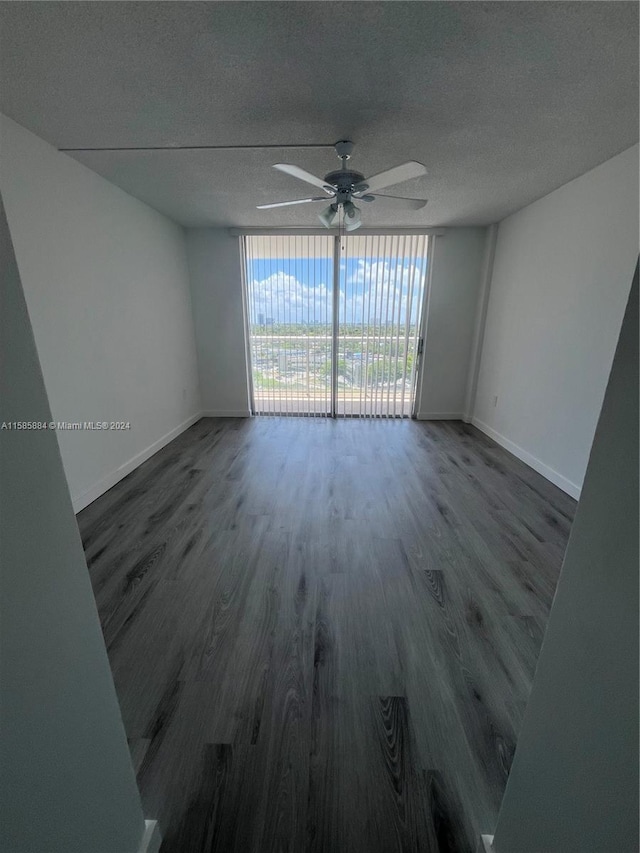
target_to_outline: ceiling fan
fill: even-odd
[[[365,179],[364,175],[346,168],[354,147],[351,141],[343,140],[335,143],[335,150],[342,163],[342,168],[329,173],[322,179],[297,166],[282,163],[274,164],[273,168],[291,175],[312,185],[323,189],[326,195],[282,202],[258,205],[256,209],[268,209],[308,203],[326,201],[328,195],[333,201],[318,215],[321,221],[328,229],[339,219],[340,207],[344,215],[344,226],[347,231],[353,231],[361,225],[361,213],[352,200],[371,202],[380,200],[387,204],[406,209],[417,210],[428,204],[426,199],[407,198],[380,194],[377,190],[426,174],[427,170],[423,164],[415,161],[410,161]]]

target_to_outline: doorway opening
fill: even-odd
[[[421,340],[420,333],[428,264],[428,236],[423,234],[321,235],[273,234],[242,237],[250,364],[252,412],[259,415],[283,415],[402,418],[413,415]]]

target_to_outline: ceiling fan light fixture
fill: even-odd
[[[350,200],[344,204],[344,211],[345,215],[344,222],[346,231],[353,231],[360,227],[361,223],[361,214],[360,209],[355,206]]]
[[[334,203],[330,205],[319,214],[319,218],[322,223],[326,228],[330,228],[335,222],[337,218],[338,214],[338,205]]]

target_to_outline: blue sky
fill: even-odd
[[[348,258],[340,262],[340,321],[346,323],[377,322],[398,322],[398,306],[403,326],[409,311],[410,323],[416,323],[420,304],[421,287],[427,265],[427,260],[410,257],[396,257],[369,256],[365,258]],[[248,270],[250,301],[254,323],[261,314],[265,319],[272,317],[276,323],[331,323],[332,283],[332,261],[327,258],[261,258],[250,261]]]

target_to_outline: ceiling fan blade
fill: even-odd
[[[257,205],[257,209],[265,209],[288,206],[320,201],[327,202],[327,196],[322,197],[317,197],[301,199],[276,203],[272,203]]]
[[[333,189],[324,180],[315,176],[303,169],[294,165],[278,163],[273,165],[274,168],[313,185],[321,188],[328,192]]]
[[[383,200],[390,206],[407,209],[417,210],[423,208],[429,200],[425,199],[407,198],[381,194],[375,194],[373,197],[374,200]],[[367,200],[366,196],[361,200]]]
[[[379,189],[409,180],[416,177],[426,174],[427,170],[424,165],[416,161],[410,161],[385,171],[372,176],[354,187],[354,192],[361,192],[365,191],[374,192]]]

